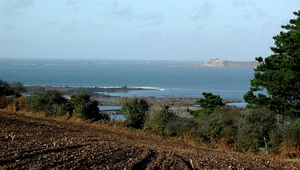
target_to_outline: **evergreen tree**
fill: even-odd
[[[254,78],[251,82],[251,88],[244,96],[245,101],[249,103],[249,107],[265,106],[279,114],[283,114],[295,117],[300,117],[300,9],[298,12],[294,12],[296,19],[291,19],[288,24],[281,27],[285,30],[280,32],[280,34],[272,38],[275,40],[275,47],[271,47],[273,54],[264,59],[261,57],[256,58],[259,64],[254,71]]]

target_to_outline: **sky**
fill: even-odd
[[[294,0],[184,0],[75,0],[0,0],[0,58],[22,58],[89,59],[167,60],[193,60],[202,61],[212,58],[217,58],[225,60],[250,61],[259,56],[265,57],[271,54],[270,46],[274,44],[272,37],[276,35],[282,30],[280,26],[288,23],[291,18],[295,18],[292,12],[300,10],[300,0]]]

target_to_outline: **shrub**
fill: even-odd
[[[157,133],[161,135],[170,136],[191,135],[192,131],[192,130],[195,126],[193,119],[183,118],[176,115],[171,111],[169,110],[169,106],[163,105],[155,105],[147,112],[145,124],[144,129],[148,130],[152,132]]]
[[[20,97],[22,92],[25,92],[26,90],[23,85],[22,83],[18,82],[14,82],[10,84],[9,83],[10,89],[10,95],[11,95],[17,98],[18,97]]]
[[[22,92],[25,92],[25,89],[22,83],[18,82],[16,82],[10,83],[10,84],[4,81],[0,80],[0,96],[9,96],[20,97]]]
[[[205,93],[205,92],[201,94],[205,97],[198,100],[197,101],[197,105],[198,103],[201,107],[201,111],[190,111],[190,112],[194,117],[198,117],[199,115],[200,114],[204,112],[208,113],[212,113],[215,109],[221,106],[222,106],[226,105],[222,102],[222,98],[218,95],[214,95],[211,93]]]
[[[135,98],[134,96],[134,98],[123,101],[122,102],[122,111],[124,114],[126,118],[126,120],[129,126],[136,128],[142,128],[144,124],[145,120],[146,112],[147,112],[149,108],[149,104],[146,101],[146,100],[139,98]]]
[[[300,120],[299,120],[292,122],[287,126],[286,131],[287,132],[283,133],[283,141],[281,147],[282,155],[292,158],[300,158]]]
[[[5,96],[0,96],[0,109],[4,109],[5,108],[13,103],[13,99]]]
[[[10,94],[10,88],[8,83],[4,81],[0,80],[0,96],[9,96]]]
[[[194,120],[190,118],[185,118],[174,115],[176,116],[173,118],[168,122],[167,123],[165,129],[165,134],[169,136],[192,136],[193,134],[193,132],[196,126],[196,124]]]
[[[14,101],[14,109],[16,112],[20,110],[24,110],[26,107],[26,101],[25,97],[17,97],[19,98],[15,98]]]
[[[241,114],[242,110],[240,108],[228,107],[220,107],[222,108],[218,108],[217,110],[213,112],[212,116],[217,122],[217,123],[220,127],[219,135],[221,138],[225,138],[230,140],[230,142],[233,142],[236,138],[237,132],[240,125],[241,118]]]
[[[109,119],[108,115],[104,114],[100,114],[98,105],[99,105],[97,101],[93,100],[91,100],[91,97],[87,94],[81,92],[81,93],[76,94],[72,95],[70,100],[72,108],[73,108],[76,115],[79,118],[85,119],[89,119],[93,121],[97,121],[103,119]]]
[[[240,122],[241,116],[241,109],[237,108],[229,107],[221,107],[216,109],[214,112],[210,114],[206,112],[198,112],[202,114],[196,118],[197,125],[197,129],[195,133],[197,134],[204,139],[209,142],[220,140],[222,138],[226,139],[229,143],[234,143],[237,133]]]
[[[168,106],[156,105],[151,108],[151,110],[147,113],[145,125],[145,129],[149,130],[149,131],[157,133],[163,135],[165,135],[165,128],[166,128],[168,123],[172,121],[176,122],[175,121],[175,119],[176,115],[173,112],[169,111],[169,107]],[[172,126],[170,124],[169,126],[169,133],[167,134],[171,135],[172,134],[171,131]]]
[[[63,97],[61,93],[57,91],[51,90],[48,91],[42,88],[38,90],[37,90],[34,95],[28,98],[27,103],[33,110],[44,112],[46,113],[46,116],[53,116],[64,115],[66,110],[62,109],[60,109],[66,105],[68,101]],[[65,112],[60,112],[63,111]]]
[[[277,121],[274,113],[267,109],[261,108],[259,109],[250,109],[245,113],[241,127],[238,131],[237,138],[237,143],[240,149],[240,150],[245,151],[249,151],[248,150],[256,152],[262,147],[266,147],[265,149],[267,149],[267,143],[269,143],[270,139],[270,135],[272,131],[278,127]]]

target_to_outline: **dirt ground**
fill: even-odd
[[[0,169],[47,169],[51,168],[66,169],[83,169],[87,168],[96,169],[300,169],[300,163],[295,161],[288,161],[276,159],[260,157],[247,154],[209,149],[195,146],[174,138],[167,138],[147,133],[141,130],[134,130],[123,127],[115,127],[104,124],[91,124],[84,122],[78,122],[74,120],[60,120],[47,118],[27,116],[21,114],[11,113],[0,111]]]

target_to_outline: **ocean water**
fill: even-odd
[[[240,68],[218,67],[203,67],[195,66],[192,62],[144,61],[111,61],[107,60],[103,61],[93,60],[62,60],[22,59],[0,59],[0,79],[10,82],[19,81],[26,85],[59,86],[111,87],[121,87],[125,85],[129,87],[143,87],[154,88],[158,90],[130,91],[127,93],[104,93],[113,96],[130,96],[177,97],[201,97],[202,92],[210,92],[214,94],[218,94],[222,97],[228,99],[235,99],[242,100],[244,94],[250,89],[250,81],[253,77],[253,68]]]

